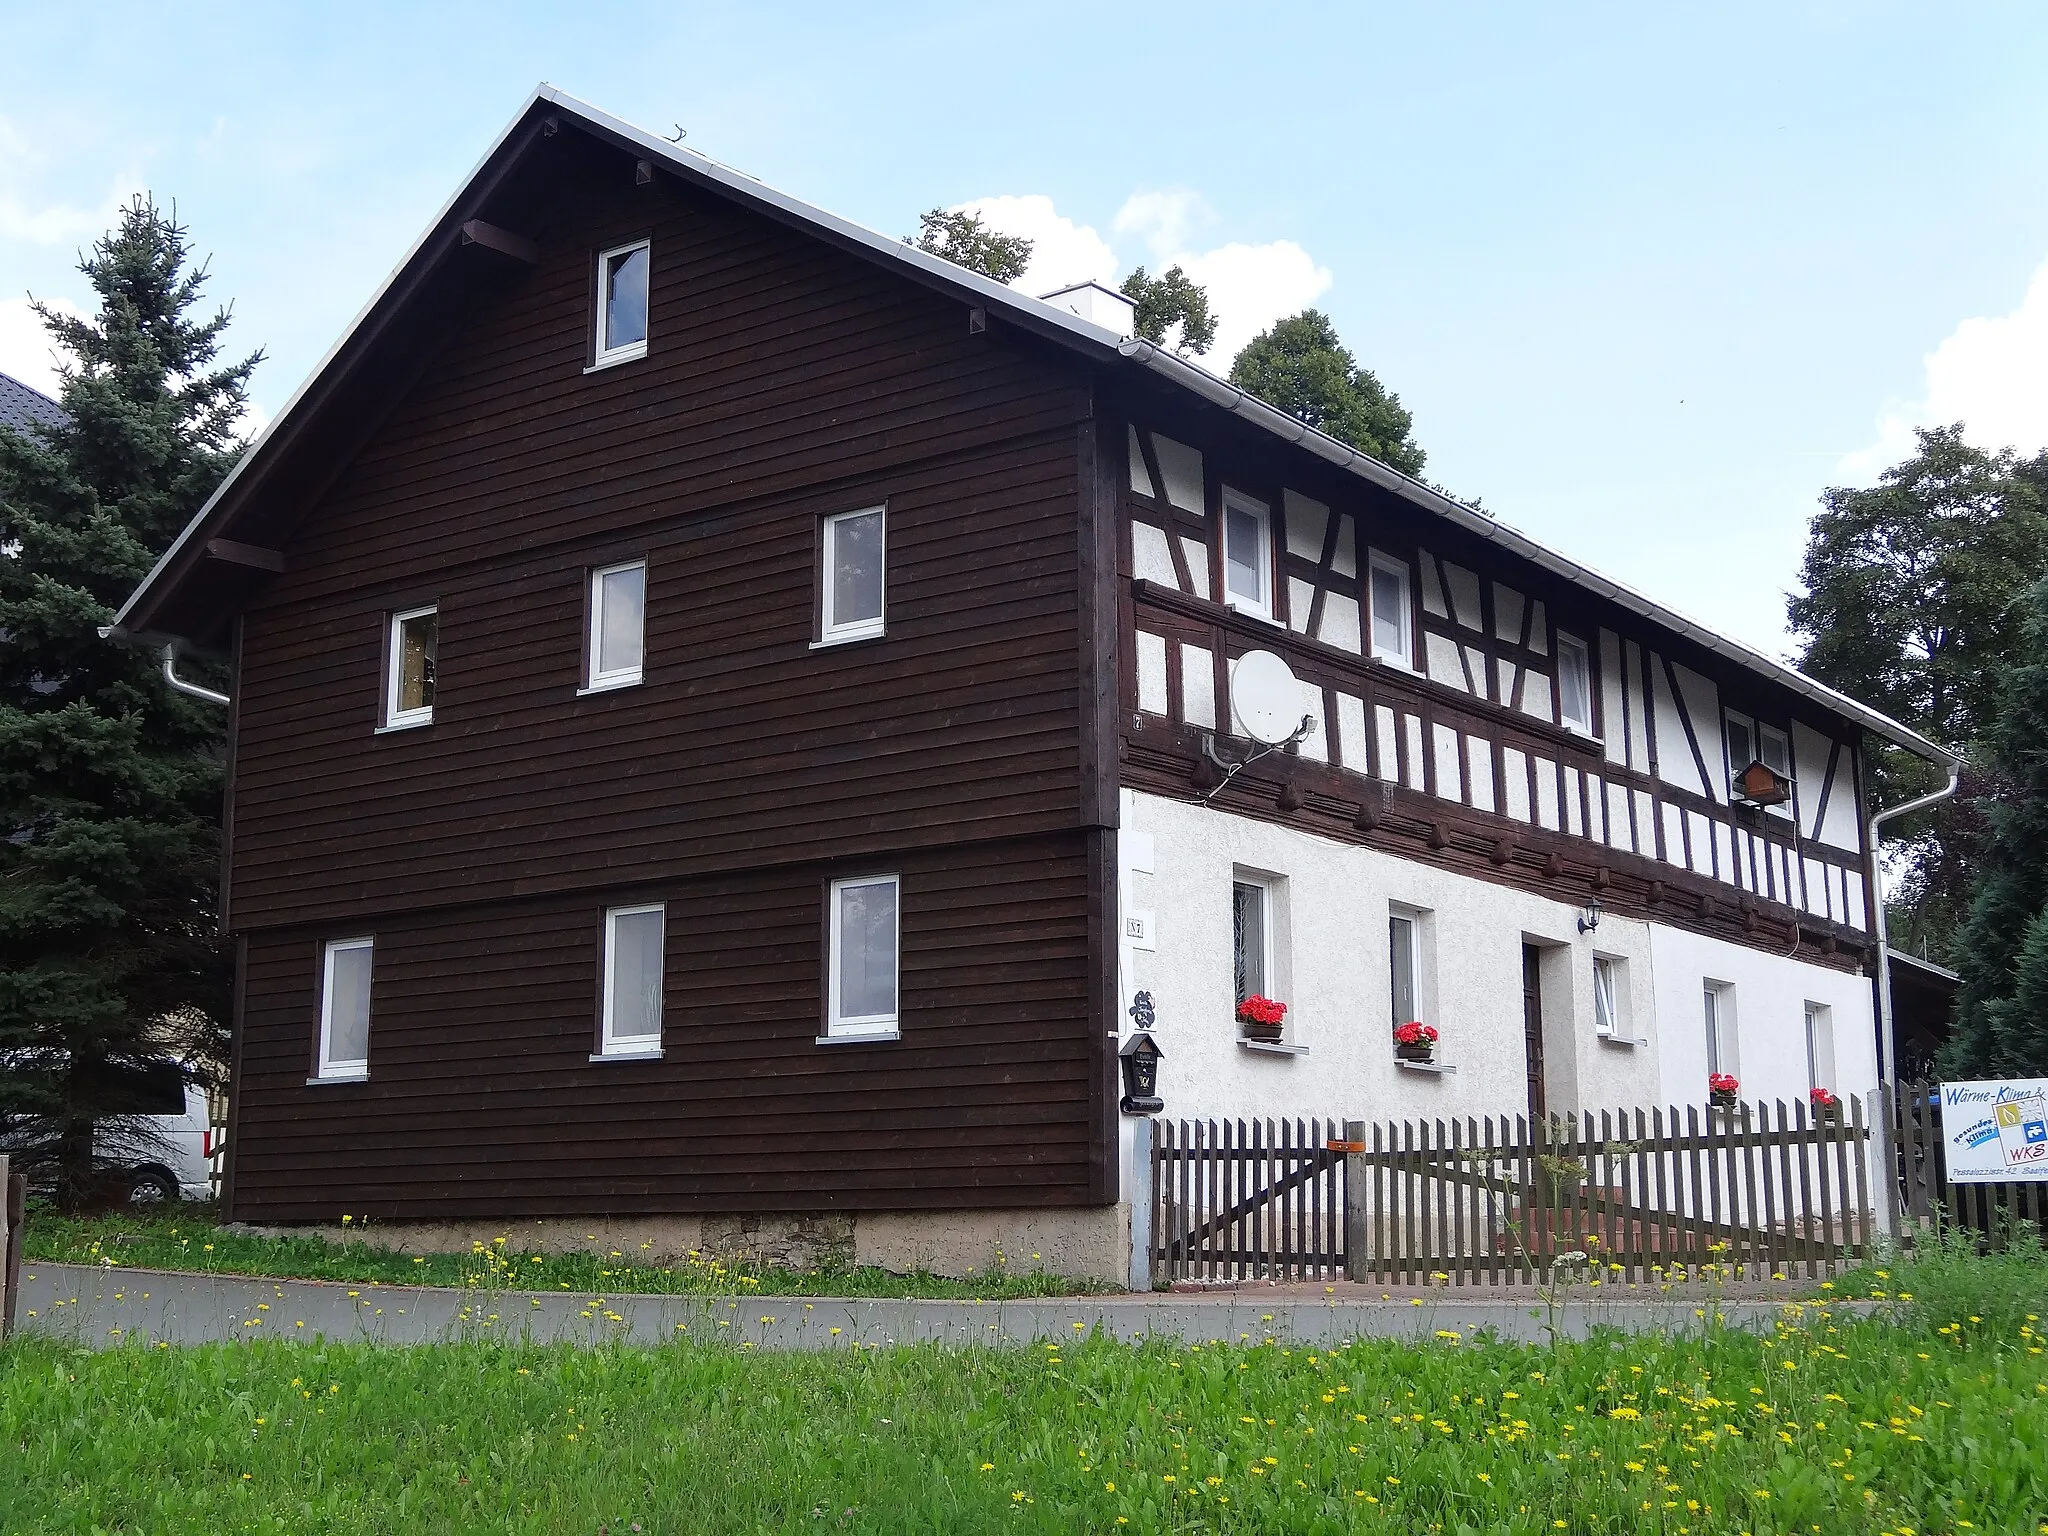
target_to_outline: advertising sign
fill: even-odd
[[[2048,1181],[2048,1079],[1945,1083],[1940,1086],[1941,1124],[1945,1145],[1948,1181],[1959,1183]]]

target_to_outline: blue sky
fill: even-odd
[[[666,133],[804,198],[891,233],[911,229],[920,208],[975,202],[1043,242],[1045,283],[1181,256],[1210,281],[1231,338],[1311,299],[1413,412],[1431,478],[1572,555],[1756,645],[1784,650],[1782,607],[1819,489],[1868,479],[1909,446],[1913,422],[1964,418],[1987,444],[2048,442],[2048,7],[1786,3],[1688,9],[1637,5],[1041,6],[976,12],[955,4],[541,7],[516,5],[54,6],[0,0],[0,369],[36,380],[48,357],[22,311],[21,295],[84,302],[75,256],[133,188],[176,199],[243,345],[270,353],[254,385],[259,408],[280,406],[540,79]]]

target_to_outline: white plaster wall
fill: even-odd
[[[1125,1008],[1139,989],[1153,994],[1166,1117],[1329,1116],[1384,1120],[1522,1114],[1527,1108],[1521,973],[1523,942],[1541,945],[1548,1109],[1557,1112],[1704,1102],[1706,1073],[1702,989],[1707,977],[1735,986],[1744,1097],[1805,1095],[1804,1003],[1810,999],[1833,1007],[1838,1093],[1867,1092],[1876,1083],[1869,986],[1855,975],[1607,913],[1590,937],[1577,932],[1578,906],[1206,807],[1124,791],[1122,910],[1151,912],[1152,949],[1120,941],[1120,984]],[[1283,925],[1275,940],[1280,999],[1290,1004],[1288,1039],[1307,1054],[1279,1055],[1245,1050],[1238,1042],[1231,961],[1231,884],[1238,869],[1284,878]],[[1444,1032],[1438,1058],[1459,1070],[1439,1077],[1396,1068],[1391,1047],[1387,919],[1390,903],[1425,911],[1421,1016]],[[1590,976],[1596,953],[1622,964],[1622,1027],[1613,1041],[1594,1033]]]
[[[1662,1100],[1670,1104],[1703,1102],[1707,1069],[1703,984],[1709,978],[1732,985],[1737,1028],[1738,1075],[1744,1100],[1800,1100],[1809,1092],[1804,1005],[1811,1000],[1831,1007],[1836,1081],[1830,1086],[1842,1096],[1870,1094],[1877,1082],[1873,994],[1870,980],[1858,975],[1657,925],[1650,944],[1656,975],[1656,1010],[1662,1025]]]

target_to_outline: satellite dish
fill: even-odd
[[[1283,659],[1268,651],[1256,650],[1244,654],[1231,664],[1230,695],[1233,712],[1247,734],[1262,746],[1275,747],[1288,743],[1301,728],[1305,714],[1301,686]]]

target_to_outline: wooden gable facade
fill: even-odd
[[[1094,427],[1086,373],[1029,336],[971,333],[962,305],[668,176],[637,180],[632,156],[567,127],[537,148],[518,199],[497,217],[535,242],[531,267],[456,324],[281,545],[283,568],[241,610],[226,914],[242,958],[231,1210],[249,1220],[760,1209],[1100,1203],[1112,1198],[1104,918],[1113,780],[1082,748],[1084,704],[1113,686],[1082,642]],[[821,1046],[824,890],[831,877],[879,870],[902,877],[902,1040]],[[596,1062],[603,910],[630,901],[667,908],[663,1058]],[[867,505],[888,507],[888,632],[880,641],[812,647],[819,518]],[[358,932],[376,939],[368,1081],[311,1084],[323,944]],[[580,692],[589,571],[629,557],[647,561],[644,683],[610,692]],[[592,252],[640,236],[652,241],[650,342],[643,362],[589,372]],[[379,731],[387,614],[433,603],[440,651],[431,726]]]

